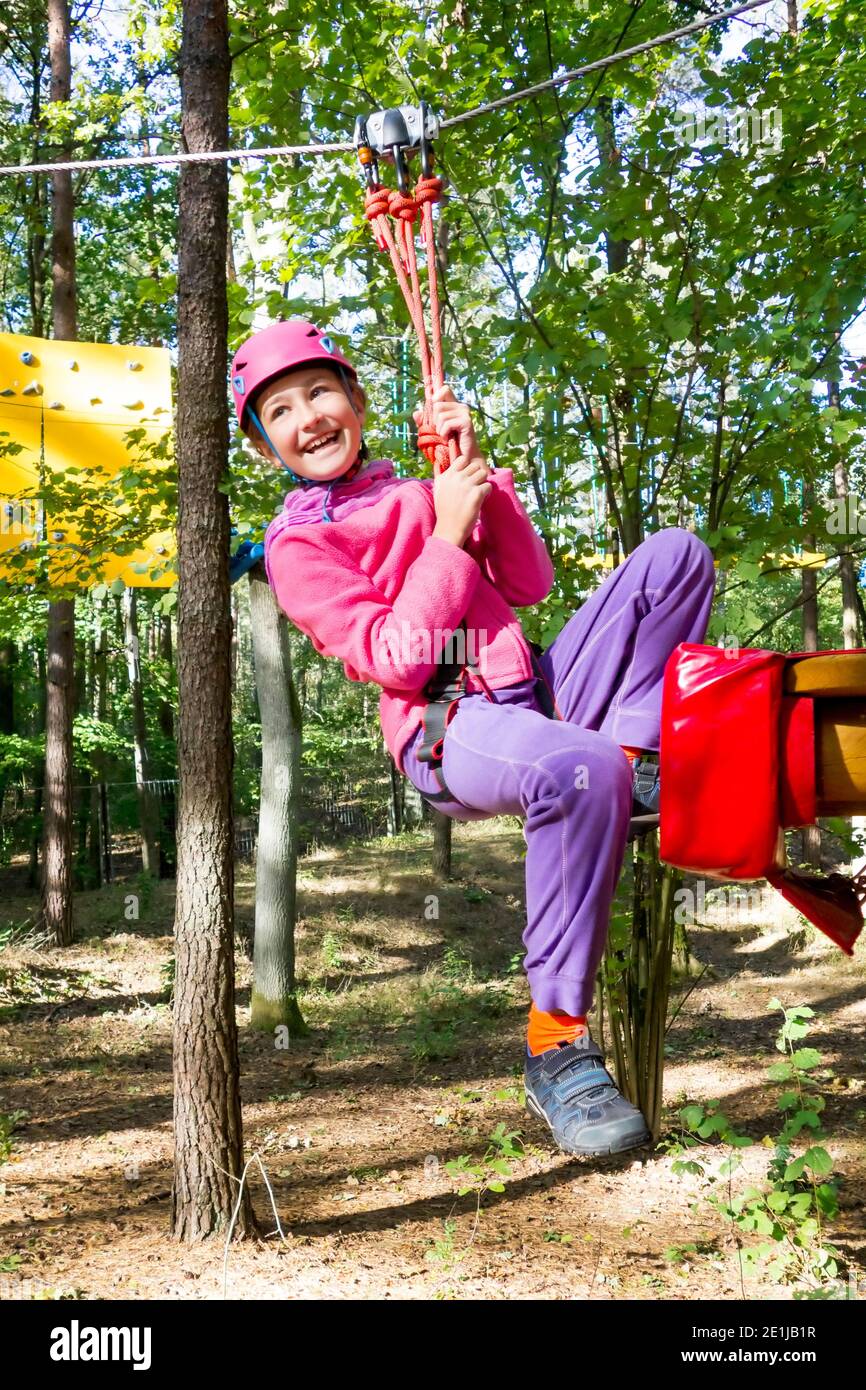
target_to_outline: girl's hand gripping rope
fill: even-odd
[[[444,384],[433,390],[430,406],[430,415],[433,427],[446,444],[452,439],[456,441],[458,448],[458,458],[478,460],[487,467],[476,438],[470,410],[465,404],[456,400],[449,384]],[[423,419],[423,409],[419,408],[413,415],[420,429]]]
[[[459,451],[456,460],[444,471],[434,475],[433,495],[437,521],[433,534],[462,546],[473,529],[492,485],[487,481],[490,470],[479,449],[469,409],[455,399],[449,385],[444,385],[433,392],[431,409],[433,425],[443,440],[456,439]],[[420,427],[423,410],[413,412]]]

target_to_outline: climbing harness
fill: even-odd
[[[442,769],[445,733],[456,712],[461,699],[470,692],[466,687],[469,667],[489,700],[498,704],[496,697],[471,659],[459,660],[458,631],[454,632],[439,659],[439,670],[427,683],[422,692],[427,701],[422,717],[423,737],[415,754],[419,761],[430,766],[441,789],[439,793],[424,793],[427,802],[460,801],[449,788]],[[539,661],[544,649],[537,643],[529,641],[532,664],[537,677],[536,696],[542,712],[549,718],[563,719]],[[461,622],[465,652],[466,632],[465,621]]]
[[[458,444],[453,438],[446,444],[433,427],[432,400],[434,391],[444,384],[444,370],[433,205],[442,199],[443,181],[434,172],[433,140],[439,135],[439,120],[424,101],[418,107],[403,106],[356,117],[354,141],[365,180],[365,215],[371,226],[379,249],[388,253],[418,341],[425,397],[422,420],[418,433],[418,446],[432,464],[435,474],[444,471],[458,457]],[[415,240],[415,223],[420,219],[429,288],[430,335],[426,328]],[[379,160],[384,158],[395,165],[397,188],[391,190],[380,181]],[[410,193],[408,160],[416,153],[420,156],[420,176]]]

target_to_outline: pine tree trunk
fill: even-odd
[[[73,938],[73,787],[72,724],[74,713],[74,599],[49,601],[47,657],[45,783],[44,800],[42,922],[57,944],[69,944]],[[52,173],[52,309],[54,338],[73,341],[77,338],[77,305],[75,275],[74,196],[71,174],[61,170]],[[71,93],[70,27],[67,0],[48,0],[47,8],[52,102],[69,101]]]
[[[227,368],[227,301],[224,269],[228,206],[226,163],[194,162],[181,167],[178,252],[178,396],[176,433],[179,483],[178,544],[179,578],[178,635],[179,718],[178,757],[181,788],[178,835],[174,1033],[174,1179],[171,1198],[171,1225],[174,1236],[191,1242],[226,1230],[238,1202],[235,1232],[246,1236],[257,1229],[247,1187],[239,1197],[243,1144],[234,972],[232,758],[230,663],[229,521],[227,499],[220,489],[228,455]],[[230,64],[226,0],[183,0],[180,66],[183,139],[190,152],[228,148],[228,95]]]
[[[48,612],[45,762],[44,787],[42,921],[57,945],[69,945],[73,939],[73,866],[72,729],[74,708],[74,604],[71,600],[50,602]]]
[[[295,963],[296,877],[298,835],[297,818],[300,785],[301,715],[292,675],[288,627],[269,586],[263,566],[256,566],[249,574],[250,621],[262,740],[261,782],[256,867],[254,974],[251,1005],[251,1027],[271,1033],[278,1024],[287,1027],[289,1036],[303,1036],[309,1032],[302,1019],[296,998]]]

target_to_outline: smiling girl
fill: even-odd
[[[442,440],[457,443],[456,460],[432,479],[396,478],[391,460],[369,461],[362,437],[367,402],[353,367],[328,334],[303,320],[290,320],[253,335],[238,351],[231,369],[238,421],[264,460],[287,471],[296,484],[265,536],[265,568],[281,609],[322,654],[340,659],[349,679],[379,684],[383,738],[398,767],[442,813],[462,821],[512,813],[524,820],[527,925],[525,966],[532,1000],[524,1059],[527,1104],[566,1152],[595,1155],[627,1150],[650,1138],[643,1115],[618,1092],[586,1024],[608,929],[609,911],[633,817],[658,811],[658,771],[643,755],[658,749],[663,670],[676,644],[704,640],[715,578],[710,552],[695,535],[675,528],[658,532],[638,547],[579,609],[544,653],[529,645],[513,608],[542,602],[553,586],[554,567],[515,490],[511,469],[491,470],[480,451],[469,412],[444,385],[432,397],[432,423]],[[447,732],[433,749],[425,725],[447,638],[463,627],[474,640],[475,664],[461,658],[460,689],[447,708]]]

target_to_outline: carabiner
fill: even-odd
[[[432,177],[434,164],[432,144],[427,135],[428,105],[423,99],[419,104],[420,124],[420,135],[419,146],[422,177],[427,178]]]
[[[379,170],[376,155],[369,142],[367,133],[366,120],[362,115],[358,115],[355,122],[354,137],[354,143],[359,161],[361,165],[368,189],[379,187]]]

